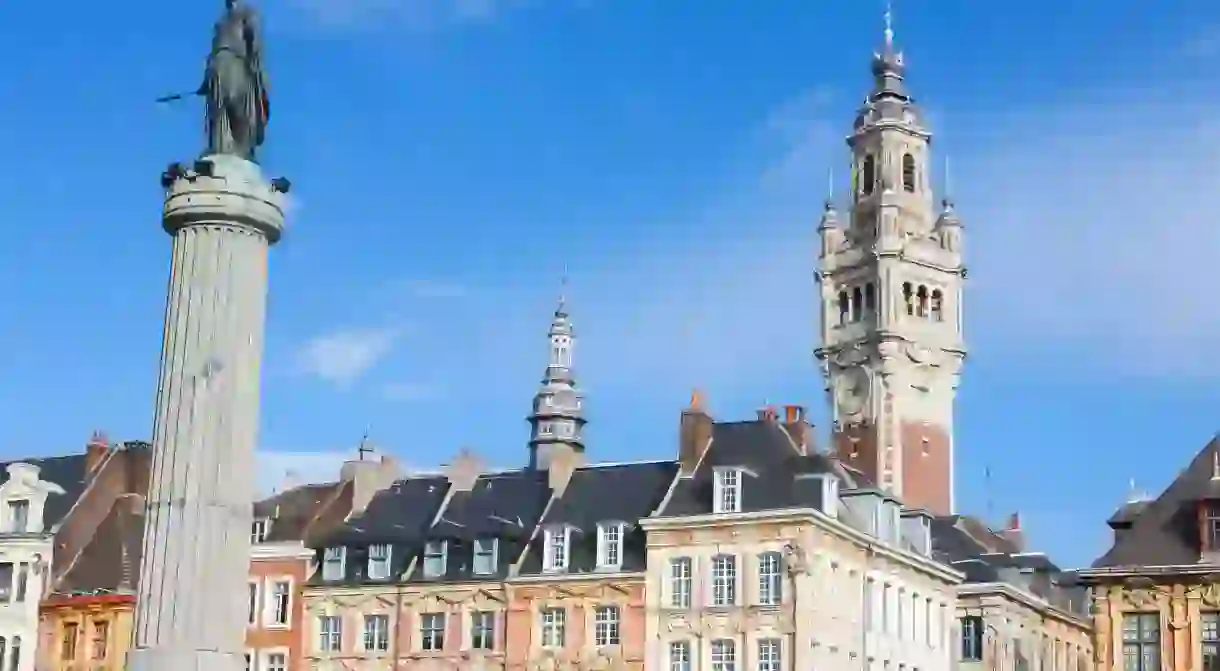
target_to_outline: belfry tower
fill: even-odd
[[[874,86],[858,114],[847,142],[852,154],[852,207],[844,222],[829,200],[819,230],[821,241],[819,280],[821,288],[822,344],[815,352],[823,369],[833,408],[835,448],[841,458],[911,506],[949,515],[954,509],[954,402],[965,351],[962,332],[962,227],[947,197],[937,212],[931,179],[930,134],[906,86],[904,57],[895,46],[888,11],[884,44],[872,61]]]
[[[586,421],[583,414],[583,395],[576,389],[573,371],[573,355],[576,339],[566,308],[566,300],[561,296],[548,333],[550,343],[548,364],[539,390],[534,397],[532,412],[528,419],[531,427],[530,438],[530,467],[547,470],[554,459],[563,458],[566,464],[574,466],[583,463],[585,450],[583,432]]]

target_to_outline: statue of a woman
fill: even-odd
[[[241,0],[226,0],[226,12],[216,24],[203,84],[198,92],[206,101],[205,127],[207,139],[206,155],[230,155],[253,161],[257,147],[263,143],[270,112],[270,105],[267,76],[263,69],[263,45],[256,12]]]

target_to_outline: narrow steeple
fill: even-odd
[[[583,433],[583,397],[575,387],[572,360],[576,340],[566,305],[566,291],[561,292],[548,334],[550,346],[549,359],[540,388],[534,398],[532,412],[528,419],[531,425],[530,448],[530,468],[548,469],[557,451],[569,451],[577,455],[584,455]],[[566,289],[566,276],[563,283]]]

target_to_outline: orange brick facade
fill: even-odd
[[[313,554],[300,543],[285,542],[256,545],[253,550],[248,587],[250,600],[249,625],[247,632],[247,653],[251,660],[250,669],[260,671],[302,671],[309,668],[304,661],[303,645],[304,629],[304,610],[303,587],[310,575]]]

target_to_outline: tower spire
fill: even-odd
[[[886,0],[886,7],[884,15],[884,38],[887,51],[892,51],[894,40],[893,21],[892,0]]]
[[[534,397],[533,410],[528,419],[531,425],[530,448],[530,467],[546,469],[557,451],[566,450],[580,455],[584,453],[583,432],[583,397],[576,388],[572,369],[573,353],[576,338],[567,311],[567,274],[565,269],[558,301],[548,333],[550,345],[548,362],[540,388]]]

